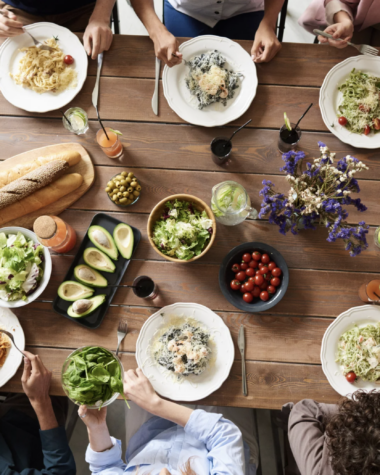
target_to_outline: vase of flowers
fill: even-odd
[[[297,152],[293,151],[283,154],[282,158],[286,164],[279,170],[287,173],[286,178],[290,185],[290,189],[287,195],[275,191],[273,183],[267,180],[263,181],[264,188],[259,192],[263,199],[259,215],[260,219],[268,215],[269,222],[279,226],[279,232],[285,235],[289,231],[296,235],[302,229],[316,229],[316,225],[324,225],[328,230],[327,241],[332,242],[342,239],[351,256],[355,256],[368,247],[366,236],[369,226],[362,220],[355,227],[346,222],[348,213],[344,206],[353,205],[362,213],[367,209],[359,198],[353,199],[350,194],[361,191],[354,175],[369,168],[357,159],[348,155],[342,159],[334,166],[335,153],[332,153],[324,143],[318,142],[320,150],[320,158],[315,158],[312,163],[308,163],[304,166],[305,153],[301,151]]]

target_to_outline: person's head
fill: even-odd
[[[357,391],[352,395],[352,399],[345,399],[340,403],[338,413],[327,422],[326,431],[328,438],[327,442],[331,458],[332,467],[336,475],[376,475],[380,474],[380,393],[374,391],[367,393],[361,391]]]

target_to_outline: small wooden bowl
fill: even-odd
[[[153,209],[151,212],[148,220],[147,229],[148,236],[150,243],[156,252],[167,260],[179,263],[187,263],[195,261],[205,255],[211,247],[215,239],[216,233],[216,223],[215,218],[209,206],[202,200],[192,195],[184,194],[176,194],[168,197],[159,202]],[[195,209],[206,212],[208,216],[212,221],[212,225],[213,231],[209,242],[201,254],[188,260],[183,260],[165,255],[157,247],[153,241],[152,237],[153,235],[153,228],[155,224],[161,217],[165,208],[166,202],[175,200],[176,199],[182,201],[187,201],[193,204]]]

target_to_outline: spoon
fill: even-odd
[[[227,143],[231,142],[232,139],[236,133],[237,133],[249,124],[252,120],[251,118],[250,120],[249,120],[235,131],[233,133],[226,143],[222,145],[224,146],[222,147],[224,147],[228,144]]]
[[[4,333],[5,334],[9,337],[13,344],[16,349],[25,357],[24,353],[19,349],[15,343],[13,334],[9,332],[4,330],[0,330],[0,333]]]

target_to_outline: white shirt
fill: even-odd
[[[227,19],[240,14],[264,10],[264,0],[168,0],[173,7],[180,12],[190,16],[202,22],[211,27],[214,27],[218,21]]]

